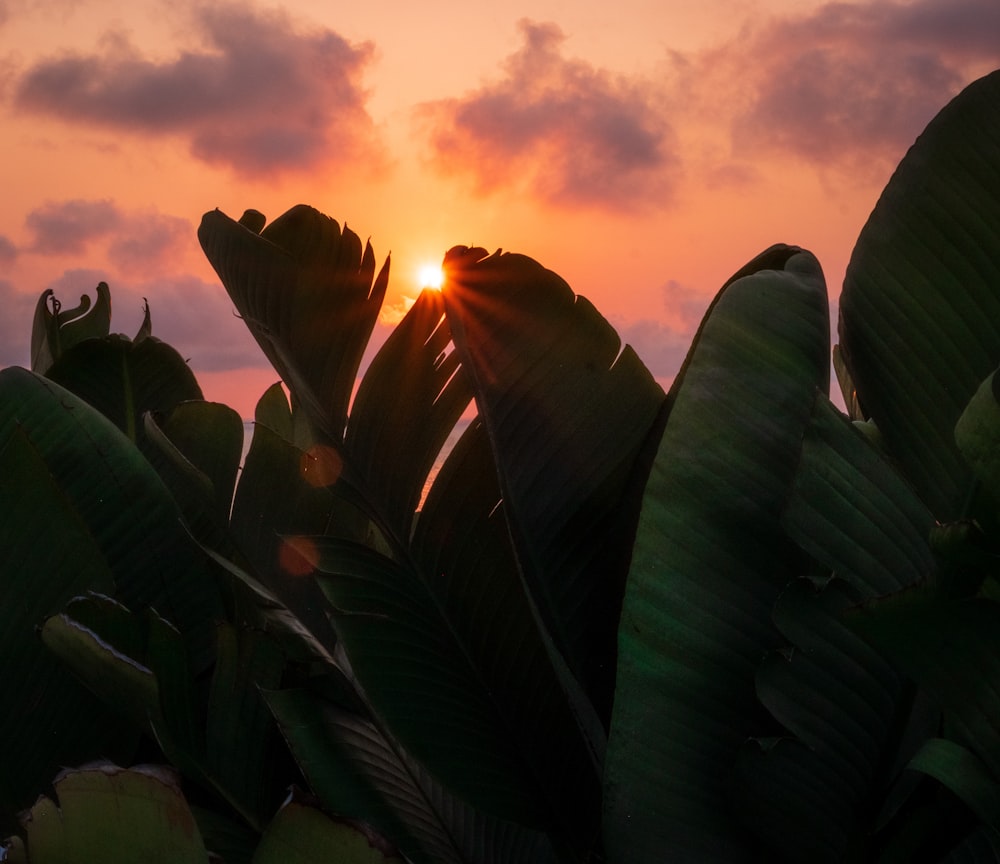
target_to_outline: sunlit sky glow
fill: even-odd
[[[493,4],[428,0],[421,4],[298,2],[202,3],[167,0],[0,0],[0,181],[4,206],[0,216],[0,365],[26,364],[32,306],[49,286],[69,305],[104,278],[113,289],[114,329],[133,334],[147,296],[155,333],[176,345],[192,365],[208,397],[231,403],[245,416],[275,375],[247,334],[196,243],[195,231],[202,212],[217,206],[235,218],[251,206],[273,218],[296,203],[310,203],[370,240],[379,259],[392,253],[390,287],[378,341],[420,291],[423,267],[457,243],[531,254],[594,302],[665,385],[674,375],[710,298],[731,273],[772,242],[797,243],[819,256],[835,303],[853,243],[892,169],[921,128],[961,87],[1000,64],[1000,5],[994,0],[872,0],[866,3],[801,0],[619,0],[539,0]]]

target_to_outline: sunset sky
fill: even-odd
[[[39,293],[50,286],[68,306],[103,279],[112,286],[114,329],[131,335],[140,324],[142,296],[151,302],[153,331],[187,356],[208,398],[228,402],[248,417],[264,387],[276,380],[201,253],[195,234],[202,212],[217,207],[236,218],[250,206],[273,218],[296,203],[309,203],[371,240],[379,260],[392,253],[392,276],[380,339],[418,291],[418,269],[457,243],[527,253],[561,275],[607,317],[666,387],[680,364],[702,313],[721,284],[748,259],[775,241],[799,244],[819,256],[834,304],[854,241],[894,166],[925,124],[961,87],[1000,65],[999,0],[816,2],[809,0],[587,0],[368,2],[202,3],[177,0],[0,0],[0,365],[27,365],[32,310]]]

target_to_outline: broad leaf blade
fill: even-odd
[[[843,611],[857,602],[858,596],[848,585],[835,579],[820,591],[810,580],[802,579],[789,586],[779,599],[774,612],[775,623],[792,647],[770,653],[757,670],[756,687],[761,702],[793,737],[765,747],[753,742],[744,747],[737,766],[738,806],[748,826],[767,843],[772,853],[796,862],[859,860],[876,827],[878,808],[872,806],[890,781],[900,723],[913,693],[889,663],[842,622]]]
[[[68,861],[114,861],[123,864],[144,864],[151,861],[169,860],[178,864],[207,864],[209,859],[193,816],[184,798],[176,777],[167,769],[156,766],[140,766],[124,769],[105,763],[98,765],[65,771],[53,782],[59,806],[43,797],[25,816],[28,859],[32,864],[61,864]]]
[[[67,351],[48,369],[47,377],[71,391],[106,415],[132,442],[143,439],[142,416],[147,411],[169,412],[181,401],[203,399],[202,393],[191,370],[178,352],[168,344],[151,337],[134,343],[121,336],[109,336],[102,339],[87,340]]]
[[[62,353],[81,341],[106,337],[110,331],[111,309],[110,292],[107,284],[101,281],[96,288],[97,301],[91,306],[90,296],[82,295],[79,306],[64,310],[51,288],[43,292],[36,306],[31,339],[31,370],[39,374],[45,374]]]
[[[957,451],[953,436],[954,424],[979,384],[1000,362],[1000,171],[995,154],[1000,150],[1000,70],[972,83],[935,117],[900,164],[861,233],[849,264],[840,303],[840,343],[863,410],[876,421],[888,448],[935,516],[943,522],[961,517],[972,477]]]
[[[217,210],[204,215],[198,234],[201,245],[244,320],[269,360],[332,443],[342,441],[348,406],[360,363],[381,307],[388,280],[388,259],[376,278],[374,253],[368,243],[363,250],[357,234],[313,209],[302,204],[288,211],[258,233]]]
[[[618,682],[605,774],[605,844],[614,861],[679,859],[726,861],[752,860],[753,854],[728,805],[728,779],[739,749],[759,718],[753,673],[763,653],[781,643],[770,617],[772,606],[783,586],[801,571],[802,555],[782,533],[779,521],[794,477],[802,437],[817,390],[825,392],[829,380],[828,309],[822,272],[812,255],[788,246],[767,250],[729,282],[713,304],[671,394],[672,409],[646,489],[619,632]]]
[[[425,289],[376,355],[361,382],[352,410],[345,443],[349,481],[363,491],[374,511],[401,545],[408,541],[423,487],[438,454],[472,396],[464,371],[459,366],[458,352],[450,350],[451,335],[444,317],[444,303],[440,292]]]
[[[181,524],[176,503],[148,461],[104,416],[56,383],[15,366],[0,372],[0,441],[6,441],[16,427],[22,428],[48,467],[60,489],[83,518],[115,577],[116,596],[134,611],[152,605],[187,634],[206,636],[210,621],[221,612],[220,597],[205,560]]]
[[[994,719],[1000,715],[1000,604],[985,598],[942,599],[919,588],[896,596],[873,602],[848,618],[850,624],[930,694],[945,711],[946,720],[958,741],[968,746],[996,777],[1000,777],[1000,732]]]
[[[335,812],[371,823],[403,849],[408,858],[418,864],[472,864],[483,861],[511,864],[527,861],[542,863],[556,860],[546,835],[481,814],[448,792],[395,743],[364,718],[322,702],[306,691],[284,691],[264,694],[298,762],[316,795]]]
[[[332,858],[339,864],[377,864],[403,861],[387,842],[363,826],[332,818],[314,807],[301,803],[293,798],[284,804],[267,827],[255,852],[252,864],[327,864]]]
[[[664,395],[646,368],[586,299],[575,295],[562,279],[525,256],[499,253],[489,256],[483,249],[455,247],[445,257],[446,280],[443,291],[456,349],[473,383],[477,404],[495,453],[505,511],[523,574],[556,643],[607,724],[613,689],[616,626],[645,469],[636,460],[663,403]]]
[[[61,766],[94,758],[110,750],[128,760],[137,737],[93,696],[40,643],[35,629],[48,616],[56,613],[75,594],[90,589],[113,590],[113,575],[83,516],[63,494],[44,461],[21,429],[16,429],[0,450],[0,606],[5,611],[0,633],[0,690],[16,696],[30,711],[12,708],[0,714],[0,831],[13,829],[12,815],[28,805]]]
[[[826,398],[817,399],[812,420],[804,433],[801,459],[792,493],[782,520],[790,537],[828,570],[851,584],[865,598],[892,593],[929,577],[936,567],[928,539],[935,519],[898,472]]]

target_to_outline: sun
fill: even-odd
[[[444,280],[444,276],[443,271],[440,265],[436,264],[425,263],[418,268],[418,284],[420,288],[429,288],[435,290],[440,290]]]

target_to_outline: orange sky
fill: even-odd
[[[834,303],[854,240],[895,163],[931,116],[970,80],[1000,65],[1000,5],[994,0],[929,0],[820,3],[803,0],[653,0],[517,2],[332,3],[326,0],[231,5],[164,0],[0,0],[0,180],[4,206],[0,215],[0,365],[26,364],[32,306],[47,286],[69,303],[104,278],[112,287],[115,329],[131,334],[140,323],[141,296],[150,299],[154,333],[175,344],[190,361],[207,394],[250,416],[257,397],[274,379],[196,245],[195,230],[202,212],[217,206],[235,217],[251,206],[273,218],[295,203],[310,203],[372,240],[378,258],[393,252],[387,319],[417,293],[417,268],[457,243],[522,252],[538,259],[593,301],[666,385],[680,364],[702,312],[724,279],[772,242],[798,243],[820,257]]]

